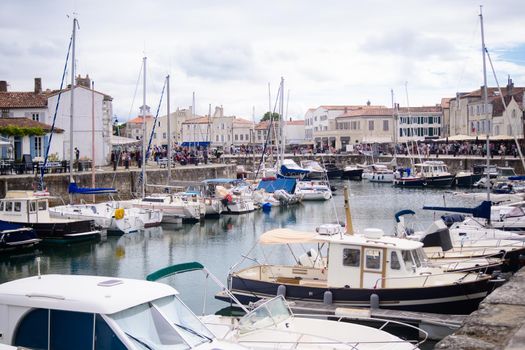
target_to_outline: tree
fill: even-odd
[[[279,120],[280,118],[279,114],[274,112],[275,113],[267,112],[266,112],[262,118],[261,121],[271,120],[270,119],[270,118],[274,120]]]

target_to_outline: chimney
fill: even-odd
[[[3,80],[1,81],[0,82],[0,92],[7,92],[7,81]]]
[[[368,100],[366,104],[368,106],[372,105],[371,104],[370,100]]]
[[[34,91],[36,94],[40,94],[42,91],[42,85],[41,78],[34,78]]]
[[[84,78],[79,74],[76,79],[76,86],[81,86],[91,89],[91,81],[89,75],[87,75]]]
[[[512,95],[514,85],[512,79],[511,80],[510,75],[508,75],[508,82],[506,87],[507,91],[507,95]]]

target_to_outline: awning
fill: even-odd
[[[110,141],[111,145],[128,145],[138,143],[142,141],[140,140],[135,139],[119,136],[117,136],[113,135]]]
[[[209,147],[210,143],[208,140],[208,142],[200,141],[201,142],[198,141],[194,142],[184,142],[180,145],[183,147]]]
[[[297,231],[295,230],[281,228],[268,231],[262,234],[259,238],[259,244],[287,244],[310,243],[315,243],[320,241],[319,236],[314,232]]]

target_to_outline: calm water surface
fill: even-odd
[[[387,234],[392,234],[394,225],[394,213],[403,209],[413,209],[423,224],[429,224],[433,219],[435,213],[421,210],[423,205],[452,205],[475,204],[449,195],[444,198],[444,190],[399,189],[387,184],[374,184],[366,182],[333,182],[338,189],[333,200],[325,202],[307,202],[291,208],[273,208],[268,214],[260,211],[238,216],[229,215],[199,223],[156,228],[120,237],[105,237],[98,241],[68,246],[44,247],[32,254],[0,258],[0,282],[38,274],[34,257],[41,256],[41,273],[84,274],[144,279],[146,275],[163,267],[182,262],[199,261],[225,283],[229,268],[241,259],[241,255],[247,253],[261,233],[274,228],[281,227],[310,230],[323,223],[333,223],[344,218],[342,187],[345,183],[350,185],[351,196],[350,200],[354,229],[361,230],[367,227],[381,227]],[[207,313],[214,312],[227,305],[213,299],[213,294],[219,289],[211,282],[206,283],[202,272],[193,272],[189,274],[173,277],[165,281],[176,287],[190,307],[197,313],[201,313],[204,299]],[[203,298],[206,289],[208,298]]]

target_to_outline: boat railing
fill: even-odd
[[[499,262],[501,260],[497,256],[501,254],[499,252],[491,254],[485,255],[481,257],[472,257],[465,259],[460,258],[460,260],[453,262],[449,262],[425,261],[428,266],[438,266],[450,271],[456,270],[461,264],[468,263],[477,263],[481,259],[487,259],[487,264],[484,269],[480,269],[479,270],[480,266],[473,265],[470,269],[478,271],[483,271],[484,275],[488,273],[488,269],[494,265],[488,259],[498,259]],[[469,267],[464,267],[465,271],[469,269]]]
[[[372,289],[376,289],[383,284],[382,282],[393,280],[421,279],[423,279],[423,283],[422,283],[421,287],[425,287],[427,282],[428,282],[429,278],[433,278],[439,276],[451,276],[451,272],[440,273],[436,274],[430,271],[423,271],[418,274],[419,275],[409,276],[385,277],[381,277],[376,280]],[[474,274],[473,272],[464,272],[466,274],[456,279],[453,283],[462,283],[465,278],[469,275]],[[476,280],[485,275],[482,273],[476,273]]]

